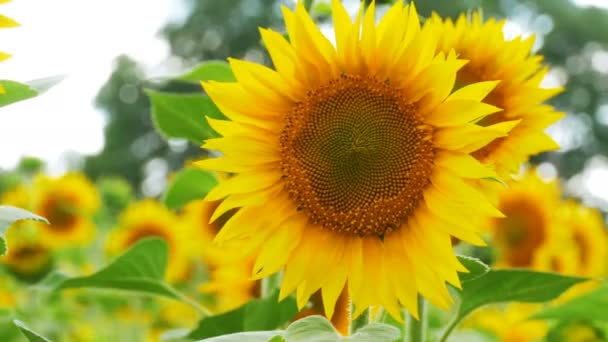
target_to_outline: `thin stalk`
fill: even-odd
[[[178,296],[180,300],[196,309],[203,317],[211,316],[213,315],[211,311],[209,309],[190,298],[181,293],[176,291],[176,293]]]
[[[277,290],[280,286],[281,277],[280,272],[277,272],[261,280],[261,292],[260,294],[262,298],[265,298],[271,296],[274,292],[276,288]]]
[[[420,296],[418,296],[418,311],[419,319],[414,318],[412,315],[408,314],[406,320],[405,325],[406,323],[405,340],[407,342],[425,342],[425,335],[427,328],[427,302]]]
[[[460,320],[458,316],[455,316],[449,324],[445,331],[443,333],[441,337],[438,341],[441,342],[445,342],[451,333],[458,324]]]
[[[369,309],[365,309],[357,318],[351,320],[350,334],[352,335],[353,334],[358,330],[363,327],[369,324]],[[352,308],[351,307],[351,312],[354,312]]]

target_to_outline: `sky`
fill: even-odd
[[[0,5],[0,13],[19,21],[22,27],[0,31],[0,50],[14,55],[11,59],[0,64],[0,78],[24,82],[35,79],[63,75],[65,79],[42,96],[0,109],[0,168],[11,168],[24,155],[40,157],[50,162],[50,171],[61,172],[64,165],[62,160],[74,153],[85,154],[94,154],[103,147],[103,116],[93,105],[93,98],[112,72],[114,59],[124,52],[151,68],[166,58],[168,54],[168,45],[157,37],[157,33],[172,14],[172,0],[14,0],[10,4]]]

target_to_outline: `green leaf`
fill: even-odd
[[[157,130],[166,138],[185,138],[198,145],[206,139],[219,136],[209,125],[206,119],[206,116],[217,119],[224,119],[226,118],[208,96],[200,94],[177,94],[153,91],[148,89],[146,92],[151,99],[152,107],[152,119]]]
[[[175,175],[170,185],[168,186],[163,199],[166,206],[171,209],[179,209],[192,200],[201,199],[217,184],[217,178],[212,174],[203,170],[195,168],[188,168],[181,171]]]
[[[285,340],[282,336],[283,331],[276,330],[278,331],[262,331],[248,332],[236,333],[218,336],[204,339],[198,341],[200,342],[204,341],[205,342],[285,342]]]
[[[340,336],[328,320],[324,317],[316,315],[312,315],[296,321],[289,326],[286,331],[284,336],[287,342],[332,342],[340,340]]]
[[[65,76],[61,75],[56,76],[48,77],[45,78],[38,79],[27,82],[27,85],[34,90],[39,94],[41,94],[47,91],[65,79]]]
[[[18,320],[14,320],[13,322],[21,331],[30,342],[50,342],[50,340],[33,331],[29,328],[22,322]]]
[[[463,290],[461,294],[461,303],[459,309],[459,316],[463,316],[480,307],[487,304],[503,302],[545,302],[556,298],[569,288],[574,285],[588,279],[587,278],[566,276],[553,273],[545,273],[526,270],[512,269],[510,270],[491,270],[484,275],[468,282],[463,286]]]
[[[393,326],[387,324],[377,323],[373,323],[367,325],[360,329],[346,340],[351,341],[359,342],[376,341],[394,341],[400,339],[401,335],[401,331],[397,328]]]
[[[605,285],[593,291],[575,298],[558,306],[547,308],[532,316],[533,319],[550,319],[571,320],[608,321],[608,290],[608,285]]]
[[[258,299],[253,300],[234,310],[215,316],[206,317],[199,321],[198,325],[187,337],[191,339],[202,339],[239,332],[250,331],[266,331],[275,329],[283,325],[295,316],[298,312],[295,299],[289,297],[278,303],[278,290],[273,295],[266,298]]]
[[[175,299],[181,299],[180,294],[167,284],[163,280],[168,258],[168,246],[164,240],[157,238],[146,238],[139,241],[122,255],[117,258],[109,265],[97,272],[89,276],[70,278],[55,272],[41,282],[40,286],[50,288],[55,291],[72,288],[84,288],[115,289],[138,292],[144,294],[164,296]]]
[[[0,256],[6,254],[7,248],[5,238],[5,234],[9,227],[14,223],[18,221],[25,220],[33,220],[48,223],[46,219],[23,209],[9,206],[4,206],[0,205]]]
[[[469,272],[467,273],[460,273],[459,277],[461,282],[465,283],[478,278],[486,274],[491,269],[487,265],[480,260],[476,258],[462,255],[458,255],[458,258],[461,264],[466,267]]]
[[[488,304],[506,302],[515,302],[538,303],[555,299],[565,291],[575,284],[588,280],[587,278],[566,276],[554,273],[546,273],[520,269],[509,269],[507,270],[490,270],[486,273],[463,283],[463,289],[460,293],[460,303],[456,315],[444,332],[439,341],[446,341],[449,335],[462,319],[476,309]]]
[[[195,82],[212,80],[222,82],[235,82],[236,80],[228,63],[221,61],[207,61],[195,67],[187,73],[176,78],[178,80]]]
[[[39,93],[29,86],[25,84],[20,83],[13,81],[4,80],[0,80],[0,84],[4,89],[6,93],[0,94],[0,107],[31,98],[36,96]]]

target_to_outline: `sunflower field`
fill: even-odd
[[[176,17],[160,30],[169,57],[153,69],[126,55],[113,56],[113,70],[93,101],[104,114],[103,143],[95,153],[58,158],[24,152],[8,138],[0,141],[0,153],[20,156],[12,165],[0,157],[0,341],[189,341],[234,342],[427,341],[608,342],[608,225],[608,4],[601,0],[421,0],[417,1],[299,0],[166,0]],[[67,136],[70,151],[86,143],[85,129],[61,115],[79,95],[65,92],[70,74],[27,81],[0,80],[0,136],[22,135],[42,146],[58,144]],[[25,7],[58,23],[88,12],[92,21],[98,9],[115,6],[116,18],[98,15],[110,33],[127,2],[92,1],[86,5],[57,0],[58,12],[42,13],[36,0],[0,0],[0,34],[3,39],[31,24],[11,19]],[[14,131],[14,122],[32,108],[40,108],[56,123],[35,132],[53,131],[53,136]],[[129,33],[151,19],[152,2],[142,2],[128,16],[126,30],[106,39],[126,42],[120,48],[136,46]],[[0,72],[15,70],[12,61],[27,57],[0,52]],[[80,20],[82,31],[55,37],[57,44],[87,33],[87,20]],[[35,57],[69,59],[69,54],[57,49]],[[24,44],[46,48],[46,42],[12,39]],[[39,101],[54,98],[57,109]],[[40,121],[26,122],[33,131]]]

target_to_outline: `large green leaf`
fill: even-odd
[[[264,342],[328,342],[351,341],[357,342],[378,341],[397,341],[400,337],[400,330],[390,325],[379,323],[372,323],[360,329],[354,334],[349,336],[343,337],[335,330],[330,322],[323,316],[314,315],[303,318],[292,323],[283,331],[279,330],[248,332],[235,333],[204,339],[205,342],[239,342],[243,341]],[[211,324],[207,328],[214,329]]]
[[[201,199],[217,184],[217,178],[212,174],[203,170],[195,168],[187,168],[176,174],[167,189],[164,195],[164,202],[167,207],[173,209],[178,209],[180,208],[192,200]]]
[[[476,309],[488,304],[506,302],[521,302],[534,303],[545,302],[556,298],[573,285],[587,280],[587,278],[566,276],[554,273],[546,273],[520,269],[511,269],[507,270],[491,270],[482,275],[463,283],[463,289],[460,293],[460,303],[454,318],[439,341],[445,341],[451,332],[463,318]]]
[[[480,260],[476,258],[471,257],[462,255],[458,255],[458,258],[461,264],[466,267],[469,272],[467,273],[460,273],[459,277],[462,283],[465,283],[480,277],[486,274],[490,270],[489,267]]]
[[[223,61],[207,61],[195,67],[187,73],[176,78],[178,80],[194,82],[198,83],[200,81],[208,81],[210,80],[222,82],[234,82],[236,80],[229,65]]]
[[[0,84],[4,89],[6,93],[0,94],[0,107],[31,98],[37,96],[38,92],[28,85],[20,83],[13,81],[4,80],[0,80]]]
[[[313,316],[309,316],[294,322],[286,329],[284,336],[285,340],[289,342],[332,342],[340,340],[340,334],[334,329],[332,325],[325,317],[315,315]]]
[[[14,223],[18,221],[25,220],[33,220],[48,223],[46,219],[23,209],[9,206],[4,206],[0,205],[0,256],[5,254],[7,250],[6,245],[5,239],[5,234],[9,227]]]
[[[575,298],[558,306],[547,308],[531,317],[535,319],[549,319],[572,320],[587,320],[608,321],[608,285],[605,285],[593,291]]]
[[[157,238],[145,238],[138,242],[109,265],[97,272],[89,276],[70,278],[58,273],[53,273],[42,282],[41,286],[50,288],[55,291],[72,288],[86,288],[115,289],[138,292],[144,294],[164,296],[175,299],[183,298],[178,292],[163,281],[168,255],[168,247],[164,240]]]
[[[275,331],[263,331],[245,332],[228,334],[204,339],[199,341],[210,342],[283,342],[286,340],[282,337],[283,331],[277,330]]]
[[[218,136],[216,132],[210,127],[205,116],[218,119],[225,119],[225,117],[208,96],[201,94],[180,94],[161,92],[150,90],[145,91],[150,97],[152,105],[152,117],[155,126],[160,133],[167,138],[185,138],[198,145],[199,145],[206,139]]]
[[[463,285],[463,290],[461,294],[461,303],[459,309],[459,315],[463,316],[480,307],[487,304],[503,302],[545,302],[556,298],[573,285],[587,280],[586,278],[578,277],[573,277],[551,273],[545,273],[526,270],[512,269],[514,270],[492,270],[482,276],[472,280]]]
[[[18,327],[25,336],[29,342],[50,342],[50,340],[35,332],[28,327],[22,322],[18,320],[13,320],[14,324]]]
[[[234,310],[215,316],[206,317],[199,321],[198,325],[188,336],[188,338],[195,339],[204,339],[239,332],[273,330],[283,325],[295,316],[298,312],[295,299],[289,297],[278,303],[278,291],[266,298],[258,299],[253,300]]]

